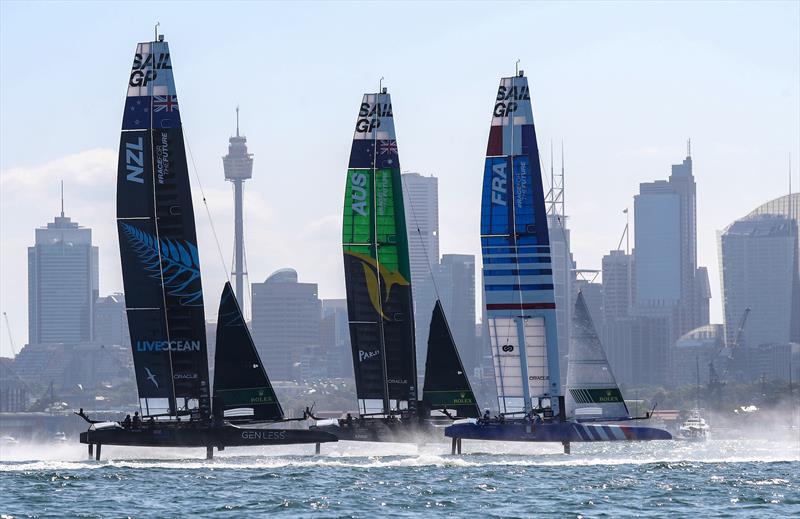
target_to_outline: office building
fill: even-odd
[[[661,180],[640,184],[640,192],[634,198],[635,220],[635,305],[649,315],[660,313],[673,319],[671,342],[688,331],[708,323],[707,310],[709,297],[707,271],[697,269],[696,223],[696,187],[693,175],[690,151],[681,164],[672,166],[672,173],[667,181]]]
[[[434,176],[425,176],[414,172],[402,174],[403,195],[409,248],[409,256],[415,317],[415,334],[418,353],[426,351],[431,316],[436,298],[433,275],[439,263],[438,179]],[[418,354],[417,359],[418,376],[423,380],[425,356]]]
[[[320,339],[321,353],[325,359],[325,376],[329,378],[354,378],[346,299],[323,299],[322,304],[322,318],[320,328]]]
[[[314,283],[299,283],[297,271],[286,267],[275,272],[262,283],[252,283],[252,332],[254,341],[270,377],[276,380],[296,380],[304,373],[308,373],[309,352],[319,347],[321,312],[321,303],[318,297],[318,286]]]
[[[115,344],[130,347],[130,337],[126,312],[124,295],[120,293],[115,293],[108,296],[98,298],[94,307],[94,341],[104,345],[110,345]]]
[[[726,341],[733,345],[740,320],[746,309],[750,310],[740,343],[749,347],[755,347],[765,344],[786,344],[790,342],[800,342],[800,277],[798,271],[798,227],[796,221],[784,215],[760,213],[737,220],[718,235],[720,265]]]
[[[475,306],[476,302],[475,281],[475,255],[459,254],[443,254],[436,278],[444,312],[464,366],[468,373],[472,373],[475,369],[481,365],[481,352],[478,341],[475,335],[476,317]],[[424,348],[427,352],[427,340]]]
[[[612,250],[602,258],[603,300],[602,306],[604,320],[609,320],[628,317],[634,300],[635,288],[634,263],[632,255],[620,250]]]
[[[98,248],[92,245],[92,232],[90,228],[82,227],[64,215],[63,200],[61,215],[55,217],[54,221],[35,231],[35,245],[28,248],[28,308],[29,330],[28,340],[29,344],[52,343],[76,343],[92,341],[94,328],[94,306],[99,294]]]
[[[568,354],[571,337],[573,307],[576,294],[574,286],[576,281],[575,274],[576,267],[570,247],[570,231],[566,225],[566,217],[562,215],[555,216],[549,213],[548,218],[551,258],[551,264],[554,286],[554,292],[556,307],[556,312],[558,347],[560,356],[560,374],[562,387],[566,382],[566,375],[568,363]]]

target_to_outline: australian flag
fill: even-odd
[[[381,140],[375,141],[371,139],[354,139],[352,144],[349,167],[352,168],[373,168],[373,158],[377,169],[399,168],[399,161],[398,157],[397,144],[395,140]]]
[[[150,96],[128,96],[126,100],[122,126],[122,130],[148,129],[150,126],[151,115]]]
[[[180,118],[177,99],[176,95],[165,95],[161,96],[157,95],[153,97],[153,124],[154,128],[177,128],[180,124]]]

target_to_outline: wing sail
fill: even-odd
[[[117,221],[123,278],[137,384],[143,415],[197,412],[204,416],[210,415],[209,379],[199,255],[180,115],[167,41],[138,43],[130,73],[122,125],[118,169],[117,194]]]
[[[484,294],[500,411],[504,413],[525,412],[538,405],[534,399],[559,395],[561,391],[558,374],[555,304],[549,239],[539,157],[527,78],[521,73],[517,76],[501,79],[494,105],[484,168],[481,216],[481,234]]]
[[[343,251],[351,342],[359,408],[362,414],[380,414],[415,409],[417,399],[413,309],[407,239],[398,153],[390,94],[383,92],[375,94],[365,94],[360,105],[354,134],[346,183],[343,225]]]

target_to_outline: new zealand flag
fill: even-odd
[[[150,96],[131,96],[126,98],[125,109],[123,117],[122,130],[148,129],[150,126],[151,115]]]

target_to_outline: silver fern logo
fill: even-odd
[[[160,239],[129,224],[122,222],[121,227],[132,249],[149,273],[151,278],[161,280],[165,289],[168,294],[179,298],[180,304],[185,305],[202,305],[202,289],[200,281],[199,257],[197,247],[188,241],[165,238]]]

